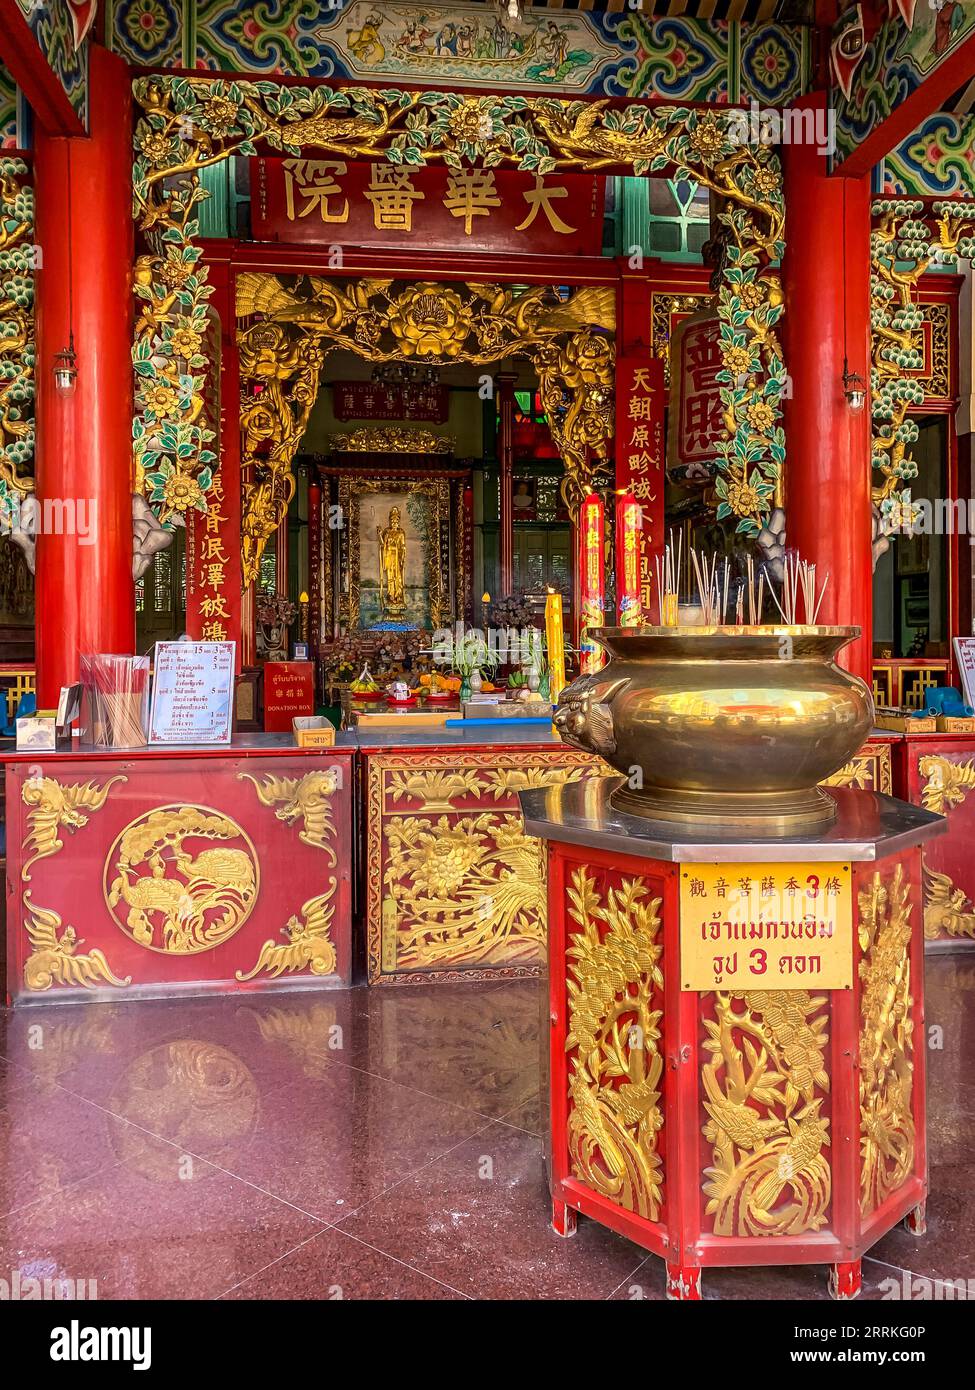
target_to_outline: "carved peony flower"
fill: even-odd
[[[723,350],[722,355],[723,366],[736,376],[748,370],[751,363],[751,356],[745,348],[733,346]]]
[[[743,482],[729,481],[727,485],[726,499],[734,514],[740,517],[746,517],[760,514],[762,507],[761,498],[754,488]]]
[[[771,405],[761,399],[748,405],[745,412],[747,419],[754,430],[759,433],[768,433],[773,427],[775,419],[775,413]]]
[[[174,472],[166,480],[163,490],[164,499],[168,511],[177,512],[184,512],[198,505],[203,497],[203,491],[195,479],[184,474]]]
[[[764,302],[766,297],[766,287],[763,281],[756,281],[741,286],[739,292],[740,297],[745,306],[750,309],[754,309]]]
[[[152,131],[142,137],[139,143],[139,148],[146,159],[151,163],[158,165],[164,164],[172,153],[174,143],[171,137],[157,131]]]
[[[422,283],[403,293],[389,308],[388,323],[404,356],[458,357],[472,329],[470,312],[457,293],[434,283]]]
[[[203,123],[210,133],[217,136],[224,136],[235,130],[238,122],[239,106],[234,102],[222,97],[213,97],[202,104]]]
[[[781,179],[777,170],[766,165],[757,167],[753,172],[752,179],[752,184],[755,192],[761,196],[768,198],[777,193],[780,187]]]
[[[174,330],[169,340],[173,350],[177,356],[187,359],[191,358],[199,352],[202,342],[201,335],[192,329],[184,326]]]
[[[192,264],[181,260],[174,256],[168,256],[158,269],[159,278],[171,289],[178,289],[182,287],[193,273],[194,268]]]
[[[693,128],[688,133],[689,143],[697,155],[706,162],[713,160],[725,148],[726,138],[713,113],[709,112],[698,118]]]
[[[157,418],[173,415],[179,411],[179,398],[175,389],[163,380],[159,380],[145,387],[142,394],[146,409],[152,411]]]
[[[456,140],[483,147],[495,141],[497,137],[490,109],[477,99],[466,99],[459,107],[452,111],[448,119],[448,128]]]

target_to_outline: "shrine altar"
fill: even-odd
[[[661,824],[614,810],[608,799],[616,783],[607,779],[522,793],[526,832],[548,841],[550,1183],[555,1233],[570,1237],[580,1213],[619,1232],[666,1260],[669,1298],[700,1300],[703,1267],[810,1263],[831,1265],[830,1292],[851,1299],[860,1291],[860,1256],[903,1218],[922,1234],[926,1193],[923,921],[920,848],[947,830],[942,817],[875,792],[831,788],[839,815],[829,830],[811,836],[744,841]]]

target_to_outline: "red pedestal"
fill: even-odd
[[[39,708],[55,706],[61,686],[78,679],[78,656],[84,652],[132,653],[135,638],[131,516],[132,424],[131,346],[133,237],[131,209],[131,79],[125,63],[94,44],[90,56],[90,138],[53,139],[38,131],[34,158],[39,260],[37,275],[37,495],[42,509],[36,568],[36,651]],[[77,356],[77,382],[72,395],[58,395],[53,379],[54,355],[67,346],[72,328]]]
[[[830,578],[819,617],[821,624],[854,623],[862,628],[861,638],[840,654],[840,662],[870,684],[872,645],[871,459],[869,397],[862,411],[852,412],[843,392],[844,361],[869,385],[870,178],[848,179],[827,176],[827,159],[812,143],[788,145],[783,150],[785,200],[788,211],[783,278],[784,297],[783,347],[792,390],[784,403],[787,456],[785,470],[788,544],[817,567],[820,584],[828,571]],[[811,107],[826,101],[819,93],[803,102]]]
[[[820,988],[792,952],[816,955],[822,935],[792,921],[775,921],[784,961],[774,969],[772,948],[755,950],[755,921],[739,935],[708,908],[694,908],[693,877],[708,863],[729,869],[729,899],[746,869],[754,882],[776,871],[776,844],[764,858],[725,866],[718,845],[708,861],[695,847],[680,864],[636,848],[637,829],[607,830],[599,802],[606,792],[564,787],[553,803],[551,793],[524,793],[522,803],[528,834],[549,836],[549,1064],[552,1222],[556,1235],[570,1235],[575,1214],[593,1218],[663,1258],[669,1299],[700,1300],[702,1270],[710,1266],[817,1264],[831,1267],[830,1292],[839,1300],[858,1296],[860,1257],[902,1219],[921,1223],[926,1192],[924,1019],[920,849],[903,843],[938,831],[937,822],[906,806],[897,835],[877,836],[878,806],[893,804],[868,792],[840,792],[846,844],[874,840],[876,857],[831,866],[810,841],[802,855],[819,889],[831,872],[849,876],[852,916],[837,920],[834,947],[847,987]],[[699,956],[724,949],[710,943],[734,935],[731,950],[746,961],[734,983],[701,992],[684,987]],[[784,914],[808,923],[808,908]],[[682,908],[681,883],[692,892]]]

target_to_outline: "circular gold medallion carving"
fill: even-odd
[[[155,808],[136,818],[118,835],[106,859],[103,878],[106,904],[123,932],[142,947],[165,954],[188,955],[210,950],[228,940],[248,919],[257,897],[260,879],[258,858],[252,841],[234,820],[208,806],[172,804]]]

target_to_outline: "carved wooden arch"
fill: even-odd
[[[289,276],[273,273],[243,273],[237,280],[237,319],[253,320],[238,332],[241,378],[262,388],[242,409],[242,464],[246,472],[242,511],[242,559],[244,584],[254,581],[265,545],[285,517],[296,487],[292,463],[318,392],[326,355],[340,347],[376,364],[405,359],[426,364],[466,363],[492,367],[511,357],[528,357],[538,373],[540,394],[554,440],[564,463],[563,495],[572,514],[595,484],[608,458],[614,423],[615,291],[608,287],[579,288],[564,303],[550,286],[518,287],[479,283],[466,285],[369,279],[331,280],[312,275]]]
[[[135,291],[142,302],[133,353],[137,384],[134,442],[137,473],[163,524],[173,527],[191,507],[204,511],[215,462],[211,434],[201,416],[208,364],[202,348],[205,301],[210,291],[199,260],[197,206],[205,196],[198,171],[231,156],[268,152],[298,156],[315,151],[418,167],[440,160],[452,168],[513,166],[539,174],[576,169],[693,179],[719,196],[724,254],[718,294],[723,370],[718,374],[725,431],[717,467],[718,516],[732,518],[743,535],[755,537],[771,505],[786,455],[780,405],[786,375],[775,326],[782,315],[781,285],[770,265],[783,256],[785,215],[779,157],[768,146],[743,144],[741,113],[733,109],[697,109],[530,96],[303,85],[157,74],[134,81],[135,100],[142,112],[136,126],[133,174],[134,214],[147,249],[135,262]]]

